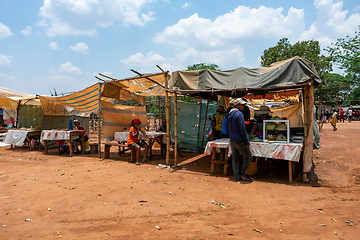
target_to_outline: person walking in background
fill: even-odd
[[[333,131],[336,131],[337,129],[336,125],[338,116],[338,114],[335,109],[333,109],[333,113],[331,118],[330,121],[330,122],[333,127]]]
[[[343,122],[344,124],[344,116],[345,112],[342,108],[340,111],[339,109],[339,117],[340,123]]]
[[[227,124],[230,137],[230,146],[232,151],[233,165],[232,163],[234,175],[236,181],[246,181],[253,182],[252,178],[248,178],[245,173],[249,167],[252,160],[252,154],[250,150],[250,143],[246,132],[244,120],[244,116],[241,110],[243,110],[247,102],[240,98],[239,98],[234,101],[234,107],[229,113],[227,118],[228,124]],[[240,171],[239,166],[240,154],[245,157],[242,166]]]
[[[348,113],[348,122],[351,123],[352,117],[352,112],[353,112],[351,108],[349,108]]]
[[[355,119],[358,120],[359,120],[359,111],[357,108],[355,111]]]

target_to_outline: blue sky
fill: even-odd
[[[325,48],[340,37],[353,36],[360,23],[360,2],[356,0],[328,0],[302,1],[274,0],[270,1],[250,0],[237,1],[233,0],[220,1],[206,0],[187,1],[175,0],[83,0],[0,0],[0,86],[33,94],[48,95],[55,88],[58,93],[80,90],[97,82],[94,76],[103,73],[118,79],[134,76],[130,69],[134,69],[142,73],[159,72],[157,65],[168,71],[183,70],[189,65],[196,63],[215,63],[224,70],[240,67],[259,67],[259,59],[264,50],[277,44],[280,38],[288,37],[292,44],[298,41],[316,39]]]

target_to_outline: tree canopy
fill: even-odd
[[[328,72],[332,71],[332,67],[331,58],[320,54],[321,50],[320,46],[318,41],[314,40],[303,41],[299,41],[292,45],[287,38],[282,38],[284,39],[280,39],[276,46],[266,49],[261,57],[261,66],[265,67],[272,63],[288,59],[297,56],[304,58],[314,63],[316,69],[318,73],[320,78],[323,79]]]
[[[186,70],[189,71],[205,69],[207,68],[208,69],[220,71],[221,70],[218,65],[213,63],[209,64],[202,63],[198,63],[198,64],[189,65]]]
[[[360,75],[360,31],[355,31],[355,37],[339,38],[336,43],[334,43],[326,49],[329,53],[332,59],[335,64],[339,65],[340,69],[344,69],[348,79],[354,83],[358,84]],[[360,29],[360,25],[357,27]]]

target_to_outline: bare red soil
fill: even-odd
[[[235,182],[231,170],[227,178],[221,175],[222,171],[218,167],[214,176],[210,176],[210,158],[201,155],[188,153],[179,161],[187,163],[175,169],[158,167],[158,164],[164,164],[166,160],[158,158],[140,166],[128,162],[129,154],[118,156],[114,147],[110,160],[99,159],[96,154],[74,156],[60,155],[54,149],[46,156],[43,150],[30,151],[26,148],[0,147],[0,239],[172,239],[359,239],[360,231],[360,162],[359,158],[360,122],[338,123],[338,131],[333,131],[329,123],[325,124],[321,134],[321,148],[314,151],[315,174],[309,175],[311,183],[303,183],[294,177],[293,184],[288,184],[287,162],[278,162],[275,166],[274,174],[259,173],[255,175],[255,182],[248,184]],[[301,171],[301,165],[296,167]]]

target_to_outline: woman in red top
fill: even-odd
[[[134,119],[132,122],[132,126],[129,131],[129,136],[127,142],[128,146],[137,150],[136,155],[136,160],[137,158],[136,164],[138,165],[140,164],[139,160],[140,156],[141,147],[145,148],[145,152],[144,153],[142,162],[146,162],[146,157],[148,149],[149,146],[143,141],[139,141],[139,133],[141,132],[144,134],[143,130],[142,132],[139,126],[141,125],[140,119]]]

